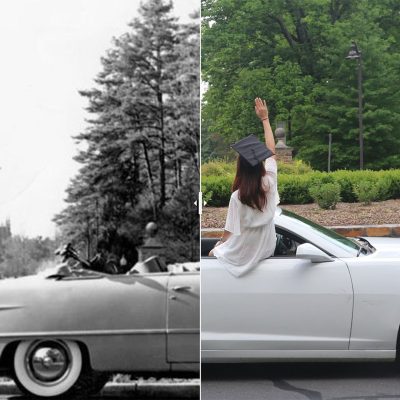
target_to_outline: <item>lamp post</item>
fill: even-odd
[[[362,170],[364,165],[364,148],[363,127],[363,117],[362,112],[363,104],[362,97],[363,99],[362,88],[362,56],[361,52],[357,46],[356,42],[353,42],[350,49],[346,59],[356,59],[358,67],[358,110],[359,132],[359,136],[360,158],[360,170]]]
[[[331,157],[332,151],[331,153],[332,145],[332,133],[329,133],[328,136],[328,172],[331,172]]]

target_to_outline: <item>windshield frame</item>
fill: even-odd
[[[329,254],[330,253],[338,257],[356,257],[361,246],[357,241],[348,238],[332,230],[314,222],[306,218],[284,209],[281,209],[280,215],[296,222],[296,224],[301,226],[307,234],[311,234],[318,237],[327,244],[333,245],[339,251],[339,255],[337,251],[333,252],[330,245],[329,249],[319,243],[320,240],[314,241],[301,233],[296,231],[292,232],[320,248]]]

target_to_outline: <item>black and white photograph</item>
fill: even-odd
[[[120,0],[113,2],[106,0],[19,0],[0,3],[0,41],[3,55],[0,70],[2,128],[0,140],[0,399],[121,398],[199,398],[200,306],[200,98],[200,3],[196,0]]]

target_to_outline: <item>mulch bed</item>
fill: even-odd
[[[294,205],[282,205],[281,208],[286,209],[311,220],[319,224],[326,226],[372,225],[395,224],[400,224],[400,199],[395,200],[390,200],[379,202],[375,202],[368,206],[358,203],[339,203],[335,210],[322,210],[316,204]],[[223,228],[225,223],[227,207],[218,208],[208,207],[204,207],[202,217],[202,228]]]

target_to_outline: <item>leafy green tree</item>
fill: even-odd
[[[386,168],[400,165],[400,157],[396,150],[400,144],[400,123],[398,107],[400,93],[399,82],[399,32],[395,29],[399,20],[399,5],[394,0],[346,0],[248,0],[244,1],[228,0],[203,0],[202,63],[203,78],[209,86],[203,100],[203,121],[209,132],[206,138],[217,134],[231,140],[253,131],[260,130],[252,113],[252,99],[256,96],[264,97],[269,101],[271,121],[286,120],[289,129],[288,140],[294,147],[299,157],[311,163],[314,168],[325,169],[327,156],[327,137],[330,132],[333,138],[333,168],[359,168],[357,78],[356,62],[345,59],[351,42],[355,39],[362,52],[364,83],[365,167],[370,168]]]

